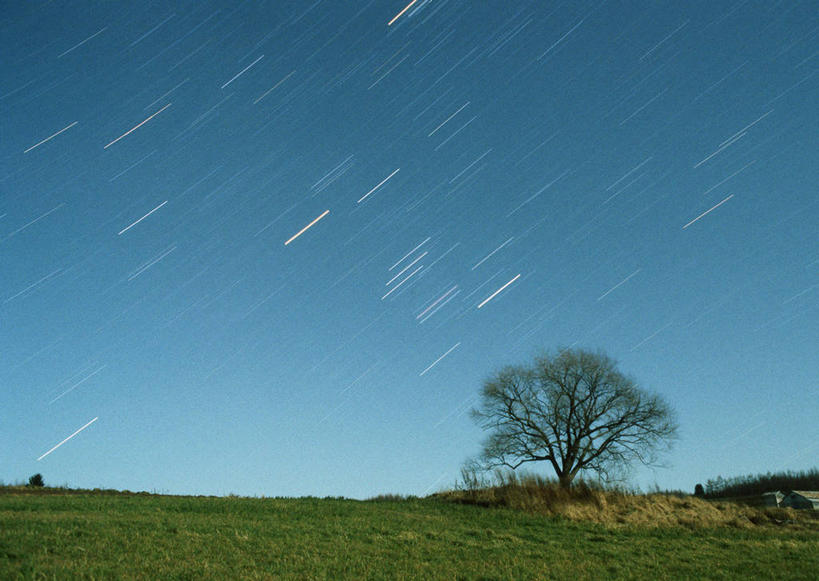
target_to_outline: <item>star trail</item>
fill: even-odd
[[[805,468],[817,455],[816,379],[819,374],[819,176],[816,3],[719,2],[469,2],[465,0],[236,3],[207,0],[198,2],[18,3],[6,7],[0,27],[0,266],[0,438],[7,444],[0,479],[10,483],[41,471],[47,481],[75,486],[206,494],[333,495],[417,494],[456,482],[462,462],[477,452],[483,435],[467,414],[487,376],[502,366],[528,362],[542,350],[575,346],[604,350],[644,387],[661,393],[678,411],[682,436],[664,468],[639,468],[631,477],[635,485],[686,489],[715,476]],[[761,418],[766,429],[748,429],[749,417]]]

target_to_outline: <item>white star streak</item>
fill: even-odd
[[[605,189],[609,191],[629,176],[635,172],[653,158],[650,156],[613,183]]]
[[[161,109],[147,118],[143,121],[128,131],[105,146],[104,145],[104,149],[106,149],[115,143],[128,135],[146,123],[169,107],[171,104],[170,102]]]
[[[49,405],[53,403],[61,398],[89,379],[101,371],[107,366],[104,365],[99,368],[79,381],[75,383],[69,388],[49,402]]]
[[[39,461],[54,451],[66,442],[78,434],[89,426],[99,418],[97,416],[63,440],[45,453],[36,459]]]
[[[596,299],[599,301],[629,280],[631,278],[637,274],[642,270],[638,269],[628,276],[619,283],[608,290]]]
[[[411,267],[417,262],[429,253],[425,251],[414,260],[405,267],[389,281],[384,286],[388,286],[399,277],[407,270]]]
[[[811,291],[815,288],[819,287],[819,284],[816,284],[812,286],[783,301],[782,305],[786,304]]]
[[[461,244],[458,242],[451,247],[439,257],[428,266],[429,269],[446,256],[453,250],[458,246]]]
[[[310,187],[313,189],[319,188],[319,191],[323,189],[348,170],[352,166],[354,162],[348,163],[352,159],[355,157],[351,155],[325,175]]]
[[[379,188],[397,173],[401,169],[399,168],[395,170],[391,174],[374,187],[361,198],[356,203],[360,203],[374,192]]]
[[[437,151],[469,125],[477,118],[478,115],[474,116],[468,121],[448,137],[437,146],[434,149],[434,151]]]
[[[440,304],[436,307],[423,318],[419,322],[419,324],[422,324],[432,316],[439,310],[443,308],[450,301],[460,294],[460,290],[456,290],[453,294],[448,297],[444,302]]]
[[[30,285],[21,291],[10,297],[4,300],[4,304],[25,293],[50,278],[54,276],[63,270],[62,268],[59,268],[42,278],[36,282]]]
[[[724,146],[730,142],[733,139],[743,133],[757,123],[772,113],[775,109],[771,109],[771,110],[761,116],[751,123],[747,125],[722,142],[720,143],[720,147]]]
[[[118,235],[121,235],[128,230],[143,220],[162,207],[167,204],[167,200],[162,203],[131,224],[119,232],[118,231]]]
[[[421,265],[411,273],[404,279],[394,287],[391,290],[381,297],[381,301],[384,299],[391,294],[400,287],[408,280],[422,269],[423,269],[423,265]]]
[[[654,45],[651,49],[641,56],[639,60],[643,60],[652,53],[664,43],[688,24],[691,20],[687,20],[673,31],[664,37],[661,41]]]
[[[43,144],[69,129],[78,124],[77,120],[66,127],[55,133],[49,137],[26,149],[23,153],[27,153],[30,151]]]
[[[130,281],[137,277],[152,266],[160,261],[176,249],[175,245],[166,251],[157,258],[153,260],[145,265],[141,267],[131,275],[129,276],[128,281]]]
[[[372,88],[378,84],[382,80],[387,76],[405,60],[411,55],[407,54],[399,61],[388,70],[380,77],[368,87],[368,90]]]
[[[496,296],[501,292],[507,287],[517,280],[522,274],[518,274],[505,284],[480,303],[477,307],[479,309]]]
[[[145,110],[150,108],[157,103],[169,95],[174,91],[183,85],[191,79],[187,78],[152,102],[145,107],[144,108]]]
[[[67,50],[60,54],[57,58],[60,58],[73,51],[103,32],[108,28],[104,26],[104,28]]]
[[[262,55],[259,57],[249,65],[241,71],[220,87],[222,89],[223,89],[248,70],[258,62],[265,56]]]
[[[663,95],[667,92],[668,88],[665,89],[653,97],[633,112],[619,123],[621,126],[634,117],[646,108],[652,103]]]
[[[462,343],[458,342],[435,361],[420,373],[419,376],[423,376],[425,373],[431,369],[444,358]]]
[[[436,428],[453,416],[457,418],[469,409],[472,404],[476,401],[478,396],[474,395],[470,395],[469,397],[464,400],[453,410],[434,425],[433,428]]]
[[[695,168],[699,167],[712,158],[734,143],[747,134],[747,132],[743,132],[728,141],[721,144],[717,150],[693,166]]]
[[[533,200],[542,193],[549,188],[555,183],[569,173],[570,170],[567,169],[561,174],[557,177],[542,187],[534,194],[528,198],[511,211],[506,215],[507,218],[519,210],[519,209]]]
[[[388,26],[390,26],[401,16],[413,5],[418,1],[416,0],[412,0],[408,5],[397,14],[388,22]]]
[[[419,244],[388,269],[390,271],[392,270],[419,248],[424,244],[432,238],[428,237],[426,239]]]
[[[360,375],[343,389],[338,395],[342,395],[352,388],[356,383],[362,379],[374,368],[380,363],[376,361],[376,363],[370,366],[365,372]]]
[[[60,204],[37,218],[29,222],[23,226],[12,232],[7,236],[10,238],[42,219],[64,206],[65,206],[65,203],[60,203]]]
[[[578,23],[562,36],[548,48],[545,52],[540,55],[537,59],[539,61],[551,51],[565,39],[584,22],[585,18],[579,21]]]
[[[128,48],[131,48],[143,40],[148,36],[157,30],[166,23],[177,15],[174,13],[145,33],[140,37],[134,41],[130,43]]]
[[[323,218],[331,211],[326,210],[320,215],[303,228],[284,243],[284,245],[288,245],[290,243]]]
[[[740,173],[756,162],[758,160],[753,160],[741,168],[719,182],[704,192],[703,191],[703,196],[709,193],[727,181]]]
[[[688,223],[682,227],[683,230],[700,219],[726,202],[735,195],[731,194],[723,200],[712,207],[708,210],[704,212]]]
[[[457,288],[457,285],[455,285],[425,309],[418,315],[417,314],[416,319],[420,319],[429,311],[434,307],[442,300]]]
[[[629,351],[634,351],[657,335],[665,329],[669,327],[672,323],[668,323],[644,339],[633,346]]]
[[[513,237],[512,237],[490,253],[471,268],[473,271],[477,268],[484,262],[488,259],[507,244],[513,240]]]
[[[492,151],[492,147],[484,153],[460,172],[453,178],[448,182],[451,184],[455,182],[459,177],[465,173],[475,165],[489,153]]]
[[[254,106],[272,91],[274,90],[283,83],[291,76],[297,71],[294,70],[282,79],[260,96],[260,97],[253,101]]]
[[[468,100],[467,102],[440,124],[427,136],[430,137],[442,127],[449,121],[457,115],[463,109],[471,103]]]

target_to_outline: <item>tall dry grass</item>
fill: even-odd
[[[819,531],[819,516],[816,512],[781,508],[761,508],[725,501],[708,501],[692,496],[675,493],[658,493],[642,494],[628,489],[605,487],[594,482],[578,481],[569,489],[561,488],[556,481],[538,475],[496,472],[492,477],[465,476],[464,482],[452,490],[438,493],[433,496],[446,501],[490,507],[504,507],[576,521],[594,522],[610,526],[639,526],[643,527],[680,526],[692,529],[696,528],[729,526],[737,528],[774,527],[788,526],[795,529]]]

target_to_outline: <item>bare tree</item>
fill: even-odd
[[[605,480],[635,460],[648,465],[656,463],[656,453],[676,439],[677,425],[674,412],[661,396],[644,391],[631,379],[618,371],[615,362],[602,353],[569,349],[554,355],[547,354],[537,358],[532,366],[508,366],[496,373],[484,384],[478,409],[472,409],[472,417],[490,434],[484,445],[479,464],[486,468],[505,466],[515,469],[526,462],[549,461],[563,487],[568,487],[580,470],[595,473]]]

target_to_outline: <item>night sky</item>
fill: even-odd
[[[468,416],[484,380],[503,365],[529,362],[542,351],[568,347],[602,349],[645,388],[662,394],[677,411],[682,434],[664,467],[634,470],[633,486],[689,489],[711,477],[815,467],[819,448],[819,243],[819,90],[817,2],[588,2],[416,0],[345,2],[13,2],[4,4],[0,35],[0,478],[9,484],[41,471],[47,484],[197,494],[372,496],[381,493],[426,494],[455,484],[462,462],[479,452],[484,434]]]

